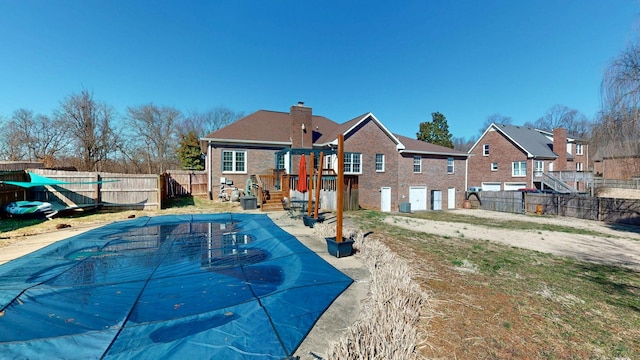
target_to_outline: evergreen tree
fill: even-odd
[[[178,156],[183,169],[192,170],[205,170],[204,161],[201,156],[201,150],[199,144],[198,137],[195,131],[191,131],[186,134],[181,135],[181,139],[178,150]]]
[[[452,135],[449,131],[447,120],[444,115],[438,112],[434,112],[432,115],[432,122],[422,122],[419,126],[419,131],[416,135],[418,140],[425,141],[434,144],[450,148],[454,148],[454,145],[452,141]]]

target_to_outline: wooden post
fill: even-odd
[[[337,156],[338,158],[337,181],[337,205],[336,228],[336,240],[338,243],[342,242],[343,207],[344,187],[344,135],[340,134],[338,137],[338,152]]]
[[[320,194],[321,187],[322,181],[322,170],[324,157],[324,153],[320,151],[318,162],[318,170],[316,188],[315,199],[314,218],[318,218]]]
[[[312,212],[312,205],[313,199],[312,195],[313,191],[313,181],[314,159],[314,154],[312,151],[310,154],[309,168],[308,175],[309,179],[308,184],[308,193],[309,191],[307,210],[307,216],[311,216]]]

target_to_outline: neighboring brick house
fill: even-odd
[[[466,185],[466,153],[393,134],[371,113],[364,114],[344,123],[340,124],[321,116],[312,115],[312,109],[300,103],[291,107],[289,113],[260,110],[204,137],[201,141],[206,152],[211,192],[218,183],[218,179],[232,180],[235,184],[244,184],[250,174],[269,174],[277,167],[290,174],[298,174],[299,156],[288,152],[278,157],[275,153],[287,149],[297,149],[336,150],[338,134],[344,134],[345,175],[357,175],[359,186],[359,205],[363,208],[387,211],[398,211],[402,202],[411,202],[411,211],[461,207]],[[337,160],[335,154],[324,157],[323,168],[337,169]]]
[[[584,171],[588,162],[588,151],[586,142],[580,139],[568,137],[566,129],[558,128],[550,132],[523,126],[518,126],[494,123],[489,126],[469,151],[469,186],[480,187],[485,191],[516,190],[522,188],[533,188],[542,189],[551,187],[549,176],[580,173]],[[584,191],[585,184],[580,182],[569,183],[580,191]]]
[[[593,171],[596,175],[606,179],[617,179],[628,180],[640,177],[640,144],[636,142],[628,142],[611,142],[597,149],[593,157]]]

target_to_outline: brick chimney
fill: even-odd
[[[554,163],[554,171],[567,171],[567,130],[564,128],[555,128],[553,131],[553,152],[558,155],[558,156]]]
[[[292,148],[312,148],[313,135],[312,118],[312,108],[308,107],[305,107],[303,102],[298,102],[298,104],[291,106],[290,111],[291,122],[290,135],[292,142]]]

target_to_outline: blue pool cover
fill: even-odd
[[[15,359],[53,358],[68,359],[286,359],[293,354],[320,316],[351,283],[351,279],[327,263],[264,215],[226,213],[215,214],[144,217],[112,224],[72,237],[0,266],[0,357]]]

